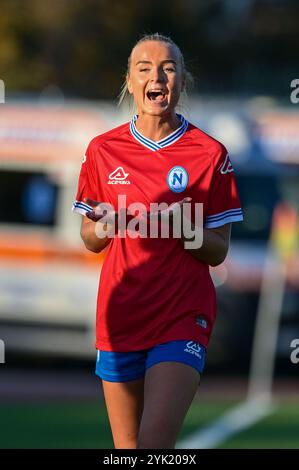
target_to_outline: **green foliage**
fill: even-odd
[[[275,2],[238,2],[178,0],[58,0],[2,0],[0,19],[0,78],[5,81],[7,93],[19,91],[40,93],[44,88],[52,85],[60,87],[67,96],[79,96],[89,98],[114,99],[118,95],[126,69],[127,59],[133,45],[142,34],[158,32],[170,36],[182,49],[187,67],[198,80],[197,87],[203,92],[260,92],[285,94],[286,88],[297,73],[297,54],[299,43],[298,2],[287,0],[276,9]]]

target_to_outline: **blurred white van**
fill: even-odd
[[[90,254],[85,248],[79,236],[81,217],[71,212],[72,203],[75,197],[77,182],[83,155],[91,138],[109,129],[111,125],[102,117],[109,115],[106,105],[94,107],[84,104],[76,104],[59,107],[45,105],[21,104],[11,105],[5,104],[0,107],[0,337],[5,343],[6,351],[34,352],[87,357],[93,353],[96,293],[103,255]]]

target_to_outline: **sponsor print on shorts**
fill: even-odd
[[[200,355],[202,348],[197,342],[189,341],[189,343],[188,341],[184,350],[184,352],[195,355],[199,358],[203,357]]]

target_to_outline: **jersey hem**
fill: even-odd
[[[147,342],[149,343],[143,343],[142,345],[133,347],[128,349],[128,347],[122,343],[121,344],[117,343],[117,344],[108,343],[104,341],[98,340],[95,343],[95,349],[104,351],[115,352],[127,352],[140,351],[151,348],[160,344],[172,341],[187,340],[197,342],[207,349],[209,341],[209,338],[203,335],[199,335],[196,337],[193,335],[179,335],[179,337],[175,336],[167,337],[163,337],[158,340]]]

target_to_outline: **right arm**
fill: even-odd
[[[86,248],[90,251],[95,253],[99,253],[111,242],[112,238],[107,236],[101,237],[97,237],[96,229],[98,234],[100,230],[104,234],[109,231],[108,224],[104,224],[100,222],[95,222],[91,220],[85,216],[83,216],[82,219],[80,234]]]

